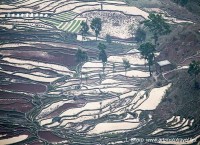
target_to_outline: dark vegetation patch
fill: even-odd
[[[190,11],[191,12],[195,14],[200,15],[200,1],[198,0],[172,0],[173,2],[180,6],[184,7]]]
[[[165,96],[163,100],[159,105],[155,111],[155,115],[156,114],[159,116],[157,117],[163,116],[166,120],[166,117],[177,115],[179,115],[186,118],[191,118],[195,119],[195,121],[197,124],[200,120],[199,116],[200,112],[199,108],[200,102],[200,97],[199,99],[200,94],[200,90],[194,88],[194,80],[187,72],[187,71],[182,70],[184,71],[179,72],[175,78],[173,79],[172,80],[173,84],[171,88],[167,91]],[[200,81],[200,77],[196,80]],[[164,114],[168,114],[169,115],[164,115]]]
[[[157,58],[161,60],[167,59],[171,61],[172,63],[177,64],[181,64],[185,59],[194,55],[198,53],[200,46],[200,35],[198,31],[200,30],[200,26],[198,25],[179,25],[167,36],[164,37],[160,39],[160,44],[159,48],[161,51],[160,56]],[[192,61],[190,61],[185,64],[186,65],[187,65]],[[199,58],[196,58],[196,60],[199,60]]]

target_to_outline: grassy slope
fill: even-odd
[[[125,0],[131,5],[135,5],[142,8],[143,7],[161,8],[163,10],[168,12],[171,16],[176,18],[189,20],[194,22],[197,24],[178,24],[172,26],[173,29],[171,34],[164,36],[159,40],[160,46],[157,48],[161,50],[161,54],[159,59],[163,60],[164,59],[170,59],[173,63],[178,64],[183,60],[188,57],[195,54],[199,50],[200,46],[199,41],[200,43],[200,26],[198,22],[200,16],[196,15],[200,9],[196,10],[193,9],[194,13],[189,12],[187,9],[190,5],[195,5],[193,0],[186,8],[178,6],[168,0],[153,0],[149,3],[145,0],[135,0],[133,1],[129,0]],[[165,121],[175,115],[176,116],[181,115],[179,116],[192,119],[196,119],[195,120],[194,124],[198,125],[200,122],[200,116],[199,118],[200,110],[199,108],[200,104],[200,90],[194,90],[194,81],[192,77],[187,73],[187,70],[183,70],[173,74],[171,81],[173,85],[169,91],[167,91],[165,97],[156,109],[153,114],[153,118],[156,119]],[[200,76],[199,78],[198,78],[200,83]],[[193,7],[196,8],[197,6]]]
[[[166,92],[165,98],[161,103],[154,112],[154,116],[157,117],[164,119],[166,119],[174,115],[179,115],[182,117],[193,119],[195,119],[195,123],[198,124],[200,121],[199,115],[200,113],[200,108],[199,110],[200,102],[200,90],[195,89],[194,86],[194,78],[190,76],[187,72],[187,70],[183,70],[175,74],[172,80],[173,85],[167,93]],[[200,77],[199,75],[198,81],[200,82]]]
[[[123,0],[129,5],[131,5],[143,8],[145,7],[148,8],[161,6],[161,2],[158,0]]]
[[[187,58],[197,53],[198,50],[199,52],[200,44],[200,31],[199,33],[200,26],[197,24],[185,24],[187,25],[183,25],[175,26],[175,28],[169,35],[161,37],[159,42],[160,44],[159,49],[161,50],[161,54],[159,57],[160,60],[166,59],[171,60],[172,63],[179,64],[186,58]]]
[[[192,77],[187,73],[187,70],[183,70],[173,74],[171,81],[173,85],[157,108],[154,112],[154,117],[165,120],[173,116],[180,116],[186,118],[195,120],[194,126],[198,126],[200,122],[199,116],[200,112],[199,105],[200,107],[200,90],[194,89],[194,81]],[[159,42],[160,44],[159,48],[161,52],[159,59],[164,60],[162,59],[167,59],[171,61],[175,64],[179,64],[186,58],[195,54],[199,51],[200,46],[199,41],[200,43],[200,32],[199,34],[200,25],[195,21],[199,21],[199,17],[195,14],[188,12],[185,8],[179,7],[178,9],[182,10],[179,12],[175,12],[175,18],[181,12],[183,13],[177,18],[185,18],[197,23],[195,24],[183,24],[175,25],[173,31],[168,35],[161,38]],[[174,9],[175,5],[171,4],[171,10],[169,6],[171,12],[175,11]],[[200,76],[198,79],[200,83]],[[186,17],[181,16],[185,15]],[[184,65],[188,65],[188,63]]]
[[[200,16],[200,0],[189,0],[185,7],[191,12],[196,14]]]

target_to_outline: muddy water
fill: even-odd
[[[64,140],[66,140],[62,138],[57,136],[58,135],[53,134],[53,132],[49,131],[39,131],[38,134],[39,137],[48,141],[49,142],[60,142]]]
[[[13,83],[11,84],[7,84],[3,85],[3,84],[0,85],[0,89],[5,90],[20,92],[35,93],[44,93],[46,90],[46,86],[39,84],[33,84],[17,83]]]
[[[75,66],[77,64],[74,56],[76,52],[76,50],[72,50],[68,52],[67,50],[49,50],[41,49],[39,52],[36,48],[32,47],[21,47],[22,50],[19,52],[18,50],[20,49],[16,48],[12,50],[5,50],[0,53],[4,56],[8,56],[10,57],[22,59],[23,58],[25,60],[30,60],[44,62],[50,62],[56,64],[58,64],[66,66]],[[26,49],[29,48],[28,50]],[[33,51],[34,50],[36,51]]]

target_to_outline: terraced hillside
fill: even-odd
[[[41,20],[50,24],[54,26],[58,29],[64,31],[74,33],[78,33],[80,31],[81,27],[81,22],[86,22],[86,19],[84,18],[76,18],[78,14],[73,12],[74,11],[67,11],[69,12],[65,12],[58,14],[51,16],[53,17],[47,18],[42,18]]]
[[[120,17],[127,17],[124,15],[130,16],[134,17],[140,15],[143,17],[147,18],[148,14],[145,12],[135,7],[130,8],[126,6],[123,2],[112,1],[98,2],[92,2],[70,1],[63,1],[55,2],[50,0],[44,1],[38,1],[35,0],[31,1],[17,1],[9,4],[9,3],[3,4],[4,8],[1,12],[0,17],[4,18],[2,27],[9,29],[13,29],[15,28],[19,30],[25,29],[29,30],[36,30],[40,31],[40,30],[63,31],[73,33],[78,33],[81,27],[80,25],[82,21],[86,21],[91,18],[85,17],[84,13],[86,12],[103,10],[106,11],[118,11],[122,13]],[[111,35],[117,35],[116,29],[109,27],[114,33]],[[103,29],[102,36],[105,37],[107,29]],[[132,21],[129,21],[128,24],[132,24]],[[124,29],[128,29],[127,25]],[[134,8],[134,11],[130,10]],[[110,19],[108,16],[106,19]],[[105,27],[107,25],[105,22]],[[101,15],[98,17],[102,17]],[[122,25],[124,24],[119,24]]]
[[[149,76],[145,63],[138,52],[134,49],[118,56],[113,55],[109,56],[103,77],[98,76],[102,73],[102,63],[98,61],[94,61],[86,62],[82,68],[82,79],[74,77],[75,72],[70,70],[65,66],[73,65],[73,58],[69,58],[69,54],[73,54],[74,50],[69,47],[58,48],[59,44],[42,43],[36,44],[32,43],[28,43],[23,45],[14,44],[1,46],[1,55],[3,56],[0,63],[1,83],[0,87],[1,91],[1,110],[3,117],[1,117],[2,134],[8,134],[1,137],[1,142],[11,142],[13,137],[17,139],[12,142],[41,144],[45,143],[60,144],[86,144],[90,142],[94,144],[100,143],[105,144],[116,144],[121,142],[125,142],[129,143],[133,142],[133,138],[153,138],[170,134],[171,138],[179,133],[184,132],[187,138],[193,133],[186,133],[185,130],[189,132],[193,131],[193,125],[194,119],[181,118],[180,116],[172,117],[168,117],[167,124],[161,121],[158,125],[157,119],[152,118],[152,112],[158,105],[164,96],[166,91],[171,85],[166,83],[159,88]],[[125,58],[130,61],[131,67],[125,74],[122,61]],[[140,119],[146,111],[148,115],[147,119]],[[147,131],[148,125],[152,126]],[[12,132],[14,127],[17,132]],[[113,63],[116,65],[113,70]],[[70,60],[65,61],[66,57]],[[66,56],[60,57],[65,54]]]
[[[119,42],[109,44],[101,39],[97,41],[82,42],[76,41],[76,35],[81,28],[80,23],[84,21],[90,24],[92,19],[98,17],[103,21],[102,30],[99,36],[103,38],[108,34],[116,38],[125,39],[131,38],[128,30],[129,24],[134,24],[136,29],[141,24],[139,23],[147,18],[151,10],[142,10],[134,6],[130,6],[122,1],[90,1],[90,2],[62,0],[57,1],[53,0],[11,0],[0,2],[0,101],[0,144],[35,145],[51,144],[70,145],[101,145],[122,144],[126,145],[135,144],[195,144],[199,141],[200,135],[199,117],[196,109],[199,105],[199,99],[194,97],[189,98],[186,103],[185,89],[189,91],[186,95],[193,93],[191,86],[192,82],[186,72],[188,65],[192,59],[188,58],[174,70],[165,72],[161,74],[153,73],[153,76],[150,75],[146,60],[141,55],[138,49],[138,44],[126,45]],[[77,64],[76,55],[78,48],[87,53],[89,59],[82,63],[79,74]],[[105,43],[107,47],[105,50],[107,53],[107,62],[104,64],[99,60],[98,55],[99,51],[97,47],[99,43]],[[178,20],[170,16],[168,23],[179,24]],[[124,62],[125,60],[130,63],[130,67],[126,69]],[[184,91],[176,97],[177,90],[183,89]],[[159,57],[162,59],[165,51],[163,51]],[[95,34],[90,29],[89,34]],[[176,75],[180,72],[185,75]],[[198,90],[195,94],[199,96]],[[180,96],[185,96],[182,100]],[[177,102],[177,97],[181,100]],[[180,86],[176,84],[185,84]]]

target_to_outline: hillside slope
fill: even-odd
[[[199,53],[200,49],[200,25],[196,24],[192,24],[188,25],[180,25],[173,31],[167,36],[162,37],[160,40],[160,44],[159,48],[161,51],[161,55],[160,53],[159,59],[167,59],[176,64],[180,64],[187,58]],[[184,64],[187,65],[188,65],[188,63]]]

